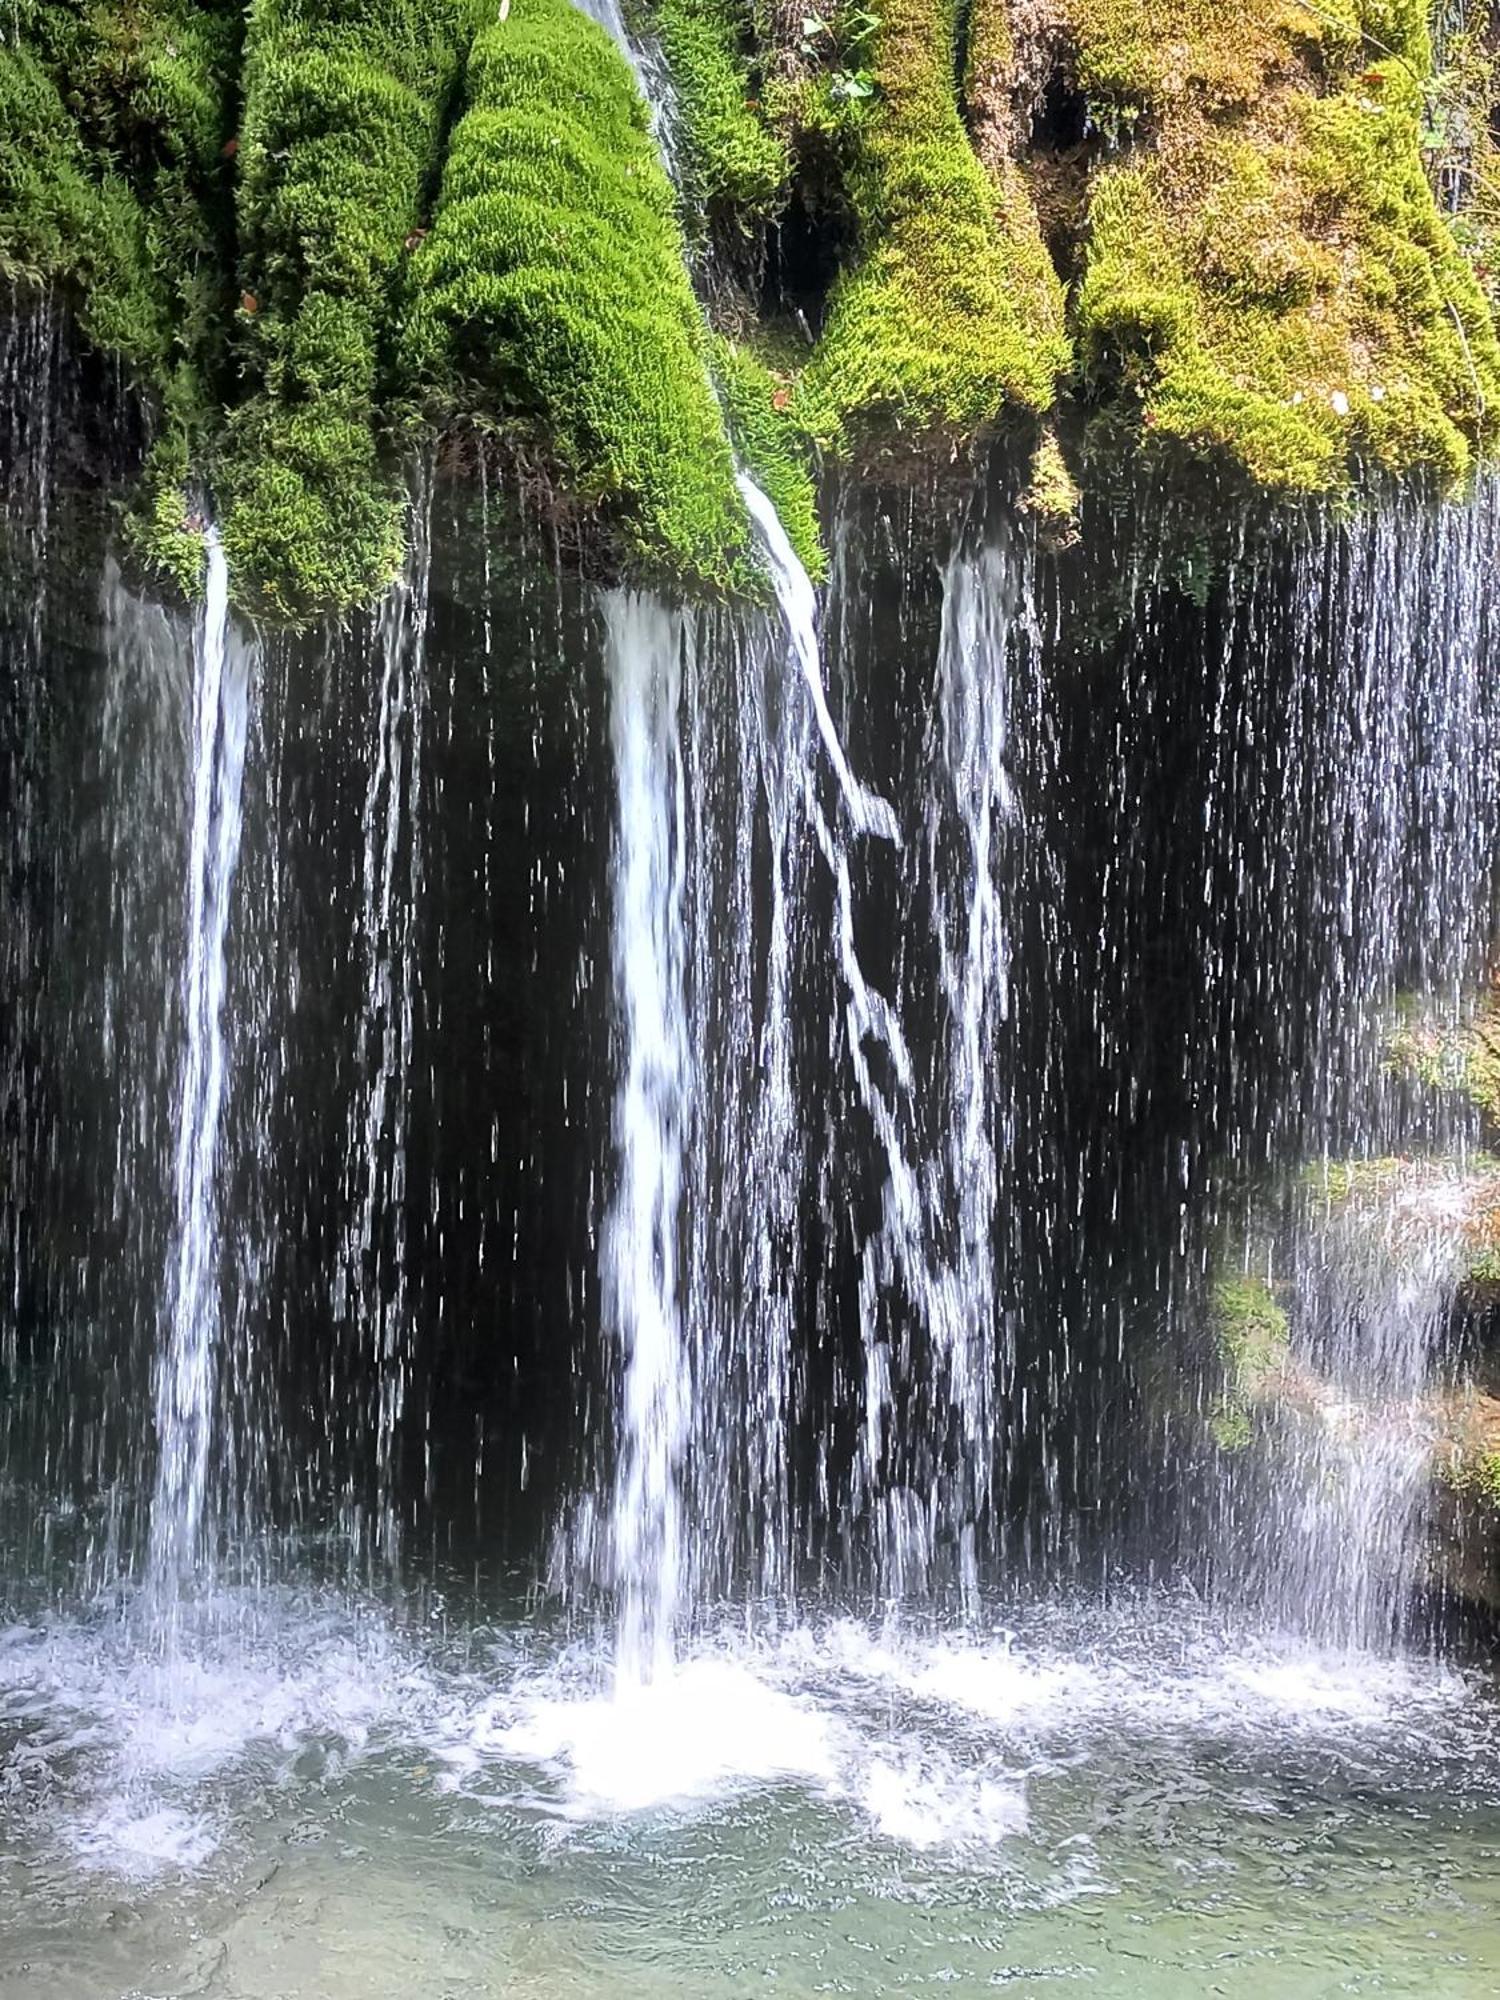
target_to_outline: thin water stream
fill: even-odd
[[[219,1529],[212,1517],[211,1457],[218,1414],[225,1395],[219,1170],[226,1073],[226,955],[232,892],[240,849],[250,681],[250,658],[230,633],[227,565],[215,533],[206,536],[205,600],[194,642],[195,669],[183,972],[184,1043],[176,1114],[175,1228],[170,1263],[163,1286],[163,1332],[156,1369],[157,1474],[152,1508],[149,1565],[151,1590],[176,1614],[176,1600],[214,1553]]]

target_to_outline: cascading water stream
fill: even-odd
[[[430,571],[430,478],[424,471],[414,483],[411,545],[404,574],[382,602],[376,633],[377,681],[371,706],[369,760],[363,811],[358,932],[365,986],[355,1049],[357,1084],[349,1122],[350,1208],[337,1287],[339,1315],[368,1349],[374,1367],[374,1546],[391,1556],[398,1538],[393,1463],[405,1397],[409,1341],[406,1221],[410,1077],[418,969],[414,930],[424,877],[420,814]]]
[[[219,1192],[220,1126],[226,1075],[226,941],[242,825],[241,798],[249,715],[251,660],[229,628],[227,564],[213,530],[206,537],[205,605],[194,636],[195,688],[191,751],[191,806],[187,860],[185,961],[182,976],[184,1035],[176,1113],[175,1231],[164,1289],[162,1341],[156,1371],[157,1472],[152,1512],[149,1572],[157,1595],[173,1601],[212,1552],[211,1459],[218,1418],[220,1339],[223,1306]]]
[[[963,1599],[971,1615],[979,1605],[976,1525],[988,1515],[999,1450],[997,1401],[1011,1358],[998,1352],[1000,1304],[995,1280],[1004,1242],[999,1207],[1002,1172],[1014,1139],[1013,1082],[1000,1068],[1000,1045],[1011,1014],[1012,919],[1006,898],[1019,893],[1016,840],[1019,806],[1011,776],[1012,682],[1021,650],[1030,647],[1034,633],[1029,548],[1009,524],[996,522],[974,544],[962,539],[944,570],[934,727],[933,783],[926,811],[926,858],[932,889],[938,984],[947,1023],[933,1120],[937,1137],[925,1184],[930,1191],[927,1320],[935,1346],[937,1405],[955,1418],[959,1461],[947,1521],[958,1544]]]
[[[623,1363],[620,1440],[612,1522],[613,1560],[619,1598],[616,1680],[622,1690],[660,1678],[670,1666],[683,1589],[684,1531],[680,1474],[692,1407],[679,1289],[679,1229],[694,1066],[687,1033],[684,927],[685,805],[679,717],[684,635],[681,617],[651,597],[617,591],[603,597],[618,811],[612,874],[615,990],[623,1038],[623,1071],[614,1108],[619,1183],[601,1238],[604,1308]]]

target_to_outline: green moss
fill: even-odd
[[[1240,1449],[1249,1442],[1252,1431],[1251,1412],[1285,1368],[1289,1344],[1289,1320],[1264,1280],[1245,1276],[1216,1280],[1210,1293],[1209,1322],[1224,1375],[1223,1391],[1210,1420],[1210,1432],[1223,1450]]]
[[[862,124],[850,186],[859,232],[858,259],[834,286],[826,325],[803,386],[804,419],[826,445],[842,448],[872,438],[969,437],[995,424],[1009,408],[1045,411],[1067,360],[1060,291],[1033,212],[1019,184],[999,188],[980,165],[961,120],[954,90],[955,36],[953,0],[888,0],[870,57],[879,102]]]
[[[1081,493],[1066,459],[1055,429],[1048,425],[1040,437],[1031,457],[1028,483],[1017,501],[1021,511],[1034,517],[1043,540],[1053,548],[1069,547],[1078,540]]]
[[[240,599],[293,623],[368,599],[395,573],[401,558],[402,492],[392,462],[411,413],[384,368],[403,295],[403,264],[423,222],[450,95],[473,23],[468,0],[344,0],[312,10],[293,0],[253,0],[246,27],[243,118],[238,147],[242,356],[252,390],[233,416],[214,470],[226,511],[223,542]]]
[[[1487,1511],[1500,1513],[1500,1449],[1465,1450],[1459,1445],[1441,1454],[1437,1461],[1438,1476],[1450,1490],[1474,1502]]]
[[[814,582],[826,575],[827,561],[821,538],[811,442],[797,419],[792,378],[775,374],[748,347],[717,335],[712,342],[712,372],[737,458],[769,497],[796,552]]]
[[[671,189],[659,163],[630,68],[605,32],[563,0],[513,0],[508,19],[484,29],[474,44],[431,233],[413,257],[414,300],[402,343],[403,366],[447,416],[484,412],[537,441],[572,499],[610,530],[633,567],[700,587],[721,588],[749,580],[748,523],[735,486],[729,441],[708,378],[703,324],[687,275]]]
[[[1176,0],[1170,10],[1146,5],[1141,0],[1066,0],[1066,14],[1075,48],[1075,75],[1096,123],[1111,137],[1120,137],[1142,113],[1157,117],[1184,98],[1198,100],[1217,113],[1254,103],[1303,48],[1325,49],[1337,44],[1346,52],[1356,46],[1351,0],[1334,0],[1311,7],[1302,0],[1242,0],[1230,10],[1219,0]]]
[[[1492,989],[1472,1017],[1458,1026],[1436,1026],[1417,1017],[1407,1020],[1388,1038],[1385,1048],[1386,1065],[1431,1089],[1464,1093],[1491,1124],[1500,1125],[1500,999]]]
[[[1381,1195],[1398,1188],[1409,1172],[1409,1162],[1393,1157],[1370,1159],[1329,1160],[1312,1164],[1302,1170],[1301,1181],[1309,1192],[1318,1195],[1331,1206],[1340,1206],[1351,1200]]]
[[[1091,390],[1137,403],[1145,432],[1201,455],[1234,461],[1260,486],[1278,493],[1338,493],[1363,472],[1428,475],[1443,489],[1458,485],[1493,438],[1500,404],[1500,346],[1476,283],[1439,212],[1423,170],[1421,80],[1429,54],[1419,8],[1364,5],[1343,19],[1266,0],[1230,17],[1206,2],[1175,12],[1172,32],[1153,36],[1145,9],[1122,0],[1077,0],[1081,80],[1120,116],[1149,115],[1151,142],[1097,173],[1090,193],[1088,259],[1074,314],[1080,362]],[[1361,33],[1395,51],[1373,61]]]
[[[1287,1317],[1264,1280],[1244,1276],[1216,1281],[1210,1299],[1210,1315],[1216,1345],[1236,1390],[1245,1395],[1255,1395],[1283,1366],[1287,1355],[1289,1334]]]
[[[786,144],[762,115],[745,52],[750,40],[749,10],[738,0],[658,0],[656,19],[677,95],[685,214],[700,215],[750,235],[772,218],[784,202],[791,167]]]
[[[49,9],[23,9],[0,49],[0,275],[15,284],[60,294],[74,309],[83,332],[101,351],[121,357],[143,382],[159,385],[165,380],[170,342],[170,302],[152,258],[148,218],[123,172],[93,150],[66,104],[59,78],[46,60],[41,33]]]
[[[1209,1430],[1215,1444],[1223,1451],[1232,1453],[1246,1450],[1252,1441],[1254,1432],[1248,1411],[1242,1407],[1225,1400],[1216,1407],[1209,1419]]]
[[[204,566],[204,526],[189,498],[188,489],[190,471],[187,435],[175,426],[160,437],[149,455],[137,503],[126,523],[127,539],[139,557],[177,594],[192,600],[200,593]]]

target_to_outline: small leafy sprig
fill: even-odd
[[[829,99],[844,115],[858,117],[877,93],[876,79],[868,64],[869,46],[882,24],[882,16],[856,4],[840,11],[836,26],[820,15],[808,12],[802,20],[802,53],[807,59],[833,59],[836,65],[828,76]]]

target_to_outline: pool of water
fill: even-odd
[[[205,1994],[235,2000],[459,2000],[459,1996],[880,1995],[943,1990],[1114,1996],[1491,1996],[1500,1990],[1500,1703],[1487,1677],[1422,1659],[1329,1656],[1226,1628],[1178,1597],[995,1610],[983,1630],[963,1633],[844,1613],[798,1622],[738,1619],[704,1635],[668,1681],[643,1692],[614,1689],[605,1645],[562,1639],[518,1617],[493,1624],[404,1616],[306,1590],[198,1603],[171,1658],[132,1607],[0,1627],[0,1995],[66,2000]]]

